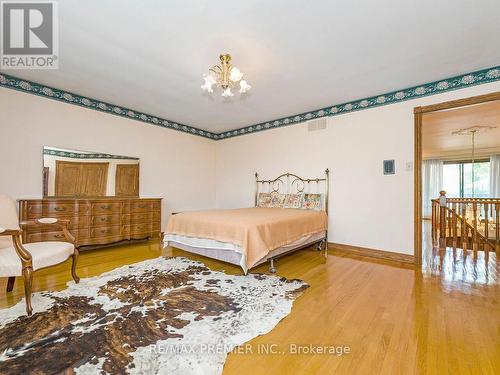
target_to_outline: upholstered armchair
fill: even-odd
[[[71,257],[72,261],[72,276],[76,283],[80,281],[76,273],[76,264],[79,253],[75,246],[75,239],[69,231],[67,227],[69,220],[47,218],[19,223],[15,202],[6,195],[0,194],[0,277],[8,277],[7,292],[12,292],[16,276],[23,276],[24,282],[27,315],[32,315],[32,309],[31,300],[33,272],[45,268],[64,262]],[[61,228],[68,242],[51,241],[22,244],[21,238],[22,228],[30,225],[47,225]]]

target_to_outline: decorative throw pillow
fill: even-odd
[[[322,206],[322,194],[304,194],[302,208],[312,210],[317,210],[317,211],[321,210]]]
[[[286,208],[301,208],[302,204],[302,194],[286,194],[285,199],[285,201],[283,207]]]
[[[272,192],[271,195],[271,202],[269,206],[267,207],[274,208],[283,208],[284,203],[285,199],[285,194],[278,193],[276,192]]]
[[[257,207],[270,207],[271,201],[271,194],[269,193],[260,193],[258,194],[257,203]]]

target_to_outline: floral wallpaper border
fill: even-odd
[[[220,140],[280,127],[287,126],[322,117],[333,116],[413,99],[500,80],[500,66],[489,68],[437,81],[362,99],[352,101],[278,119],[223,132],[218,134],[144,113],[61,90],[4,74],[0,74],[0,87],[5,87],[100,111],[140,121],[154,125],[179,131],[215,140]]]
[[[117,155],[98,153],[83,153],[72,151],[65,151],[48,148],[44,146],[43,154],[46,155],[62,157],[80,159],[109,159],[132,160],[140,160],[140,158]]]
[[[310,120],[329,116],[333,116],[395,103],[463,88],[470,86],[478,85],[500,80],[500,65],[492,68],[477,71],[413,87],[375,96],[343,103],[308,112],[232,130],[217,134],[217,139],[219,140],[242,135],[295,124]]]
[[[67,103],[81,106],[87,108],[119,116],[144,122],[149,124],[171,129],[203,137],[211,139],[216,139],[216,134],[208,131],[155,116],[105,102],[83,96],[26,80],[21,79],[1,73],[0,74],[0,87],[5,87],[45,97]]]

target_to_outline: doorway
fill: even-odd
[[[482,137],[481,146],[477,147],[479,139],[473,139],[479,135],[474,132],[476,127],[482,127],[493,132],[500,132],[500,122],[491,123],[491,117],[477,115],[496,110],[500,119],[500,92],[426,106],[414,108],[414,133],[415,141],[414,146],[415,152],[414,167],[414,258],[417,265],[422,265],[423,249],[424,210],[429,210],[430,199],[438,198],[439,195],[432,197],[423,195],[435,195],[436,191],[429,193],[429,189],[424,189],[423,172],[424,159],[429,160],[428,165],[433,160],[438,167],[441,163],[442,174],[447,173],[446,185],[450,191],[450,195],[466,198],[471,196],[479,199],[479,195],[491,195],[485,186],[485,181],[478,185],[478,178],[485,180],[489,179],[485,171],[490,169],[489,162],[489,154],[500,154],[500,142],[496,142],[492,136]],[[431,137],[431,142],[426,142],[424,147],[424,136]],[[426,169],[427,173],[432,173],[432,167]],[[493,214],[495,206],[490,204],[485,207],[493,208]],[[444,191],[444,186],[439,184],[433,184],[441,187]]]

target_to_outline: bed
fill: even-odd
[[[300,249],[314,245],[327,256],[329,169],[322,178],[305,179],[291,173],[286,173],[270,180],[260,180],[256,172],[255,177],[255,188],[254,207],[246,208],[183,212],[172,215],[168,221],[164,242],[165,246],[169,246],[218,260],[241,266],[245,274],[252,268],[269,261],[271,272],[276,272],[275,259]]]

